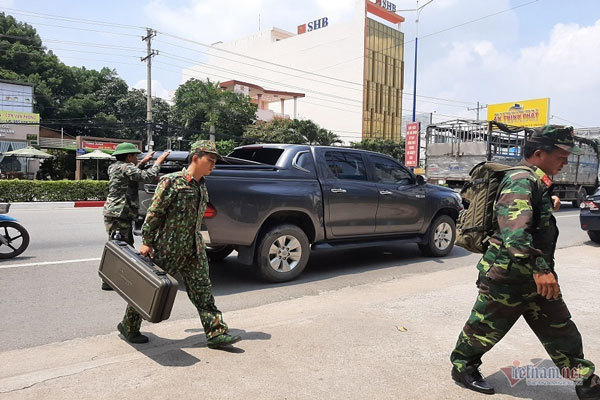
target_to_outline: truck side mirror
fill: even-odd
[[[416,184],[419,185],[424,185],[426,182],[426,178],[424,176],[420,175],[416,175]]]

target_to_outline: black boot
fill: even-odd
[[[581,385],[576,386],[576,393],[579,399],[591,399],[600,400],[600,378],[596,375],[594,375]]]
[[[452,373],[452,379],[456,382],[462,385],[466,388],[474,391],[486,394],[495,394],[494,388],[487,383],[484,378],[481,374],[479,370],[477,369],[472,372],[460,372],[453,366]]]
[[[132,332],[128,333],[122,323],[119,323],[117,327],[122,336],[130,343],[137,344],[147,343],[150,339],[148,337],[143,335],[138,332]]]

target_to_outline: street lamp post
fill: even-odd
[[[434,0],[431,0],[419,7],[419,0],[417,0],[417,7],[413,10],[417,12],[415,21],[416,25],[415,46],[414,73],[413,99],[412,123],[416,121],[416,107],[417,85],[417,72],[418,50],[418,26],[419,18],[420,14],[424,7],[431,3]]]

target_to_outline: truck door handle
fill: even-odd
[[[346,193],[347,191],[345,189],[339,188],[332,188],[331,191],[333,193]]]
[[[390,191],[380,191],[379,193],[382,195],[389,195],[394,194]]]

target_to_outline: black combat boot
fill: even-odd
[[[147,343],[150,339],[146,336],[145,336],[138,332],[132,332],[128,333],[124,326],[120,322],[117,327],[122,336],[124,337],[127,342],[134,344],[138,344]]]
[[[596,375],[594,375],[581,385],[576,386],[576,393],[579,399],[591,399],[600,400],[600,378]]]
[[[466,388],[474,391],[490,395],[495,393],[494,388],[486,382],[484,378],[478,369],[476,369],[472,372],[460,372],[453,366],[452,373],[452,379]]]

